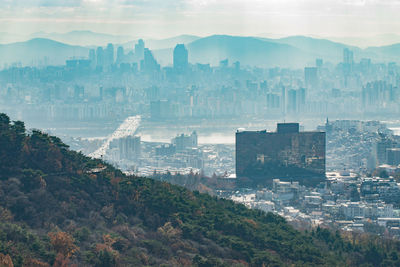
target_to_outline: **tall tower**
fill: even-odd
[[[282,86],[281,91],[281,110],[282,114],[286,114],[286,97],[287,93],[286,95],[287,90],[285,86]]]
[[[347,48],[344,48],[343,53],[343,62],[344,64],[348,64],[352,65],[354,62],[354,56],[352,51]]]
[[[122,46],[119,46],[117,50],[116,64],[121,64],[124,60],[125,55],[124,54],[124,50]]]
[[[298,111],[297,104],[297,91],[293,89],[289,89],[288,92],[288,101],[287,106],[288,112],[294,113]]]
[[[92,67],[94,67],[96,64],[96,54],[95,49],[90,49],[89,52],[89,58],[91,66]]]
[[[144,51],[144,58],[141,62],[141,71],[149,72],[158,71],[160,70],[160,66],[157,62],[152,53],[148,48],[145,48]]]
[[[104,64],[104,51],[102,47],[98,47],[96,51],[97,61],[97,65],[95,65],[99,68],[102,68]]]
[[[113,44],[109,43],[107,46],[105,55],[106,53],[105,61],[107,66],[109,66],[113,64],[114,64],[114,48]]]
[[[353,52],[347,48],[344,48],[343,53],[343,66],[344,84],[346,88],[348,85],[348,80],[353,70],[354,58]]]
[[[141,39],[139,39],[137,44],[135,44],[135,45],[134,53],[135,61],[139,62],[144,59],[144,55],[145,45],[144,41]]]
[[[177,44],[173,52],[173,66],[174,70],[178,73],[182,73],[186,71],[188,67],[188,51],[184,45],[185,44]]]

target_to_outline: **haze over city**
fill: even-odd
[[[241,266],[400,266],[400,19],[400,0],[119,0],[0,0],[0,266],[83,266],[106,267],[135,266]]]

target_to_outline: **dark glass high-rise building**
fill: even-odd
[[[182,73],[186,71],[188,67],[188,51],[185,46],[184,44],[177,44],[174,49],[173,54],[173,66],[174,70],[178,73]]]
[[[258,131],[238,131],[236,134],[236,173],[239,183],[256,186],[257,185],[268,185],[276,178],[289,181],[299,181],[305,184],[313,184],[324,180],[325,176],[325,151],[326,147],[325,136],[325,132],[299,132],[299,123],[279,123],[276,132]]]

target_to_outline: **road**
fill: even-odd
[[[138,114],[137,116],[132,116],[125,119],[123,123],[107,138],[101,147],[94,152],[88,155],[91,157],[96,158],[100,158],[105,155],[106,152],[109,147],[110,144],[113,140],[123,138],[129,136],[134,135],[136,131],[139,126],[141,118]]]

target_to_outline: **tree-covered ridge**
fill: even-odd
[[[60,139],[34,130],[27,134],[23,122],[13,122],[4,114],[0,114],[0,265],[10,266],[10,259],[15,266],[235,266],[400,266],[400,243],[366,236],[345,235],[318,228],[310,233],[303,233],[294,229],[281,217],[256,210],[251,210],[242,205],[207,195],[189,191],[181,187],[141,177],[128,177],[116,169],[100,160],[95,160],[70,150]]]

